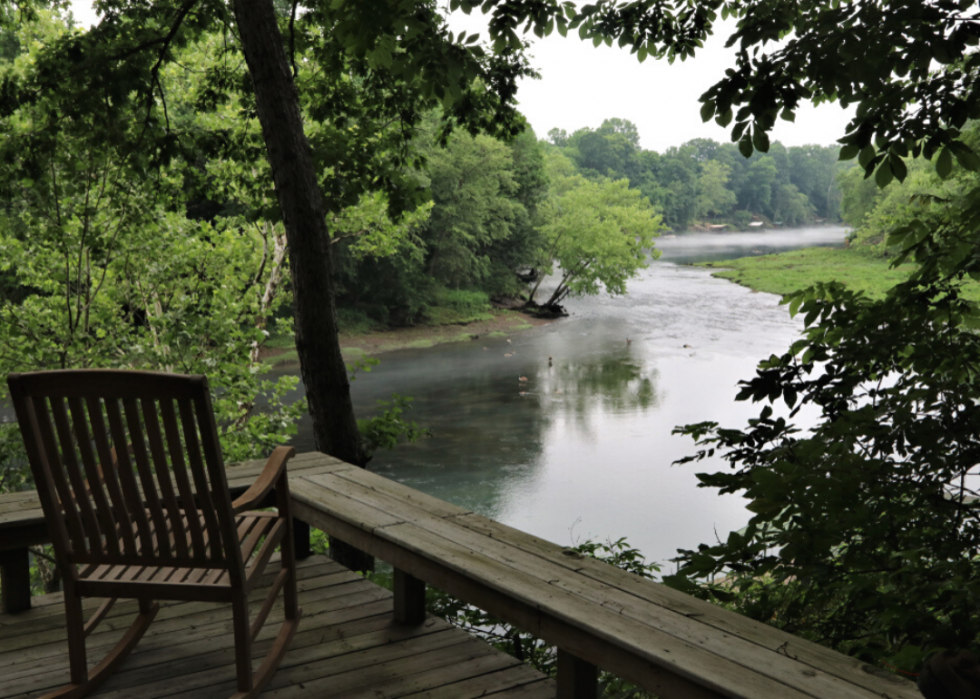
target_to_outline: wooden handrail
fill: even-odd
[[[594,697],[597,668],[610,671],[664,699],[712,697],[751,699],[922,699],[914,685],[894,675],[799,638],[574,552],[327,456],[311,453],[297,455],[289,464],[290,491],[299,537],[308,523],[395,566],[395,616],[400,623],[415,624],[424,619],[424,585],[430,584],[558,646],[559,697]],[[5,598],[16,602],[20,593],[7,590],[26,569],[26,545],[43,542],[43,514],[32,514],[27,495],[0,496],[0,550],[14,553],[0,554]],[[252,482],[265,461],[228,468],[229,485]]]
[[[743,699],[881,699],[922,699],[913,683],[818,645],[498,523],[359,468],[338,466],[327,472],[290,481],[296,516],[395,567],[400,622],[418,622],[423,598],[421,580],[559,647],[559,697],[595,697],[596,668],[607,670],[665,699],[724,697]]]

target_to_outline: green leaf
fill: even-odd
[[[900,182],[904,182],[904,181],[908,174],[908,171],[904,161],[901,157],[895,154],[891,154],[888,159],[889,164],[894,175]]]
[[[770,145],[768,134],[756,125],[753,129],[753,144],[755,149],[761,152],[768,152]]]
[[[712,100],[708,100],[702,105],[700,112],[702,122],[706,122],[710,120],[713,116],[715,112],[715,104]]]
[[[875,182],[879,188],[884,188],[891,182],[894,176],[888,160],[885,160],[880,164],[875,172]]]
[[[868,166],[876,156],[876,152],[875,147],[871,144],[869,144],[859,151],[858,162],[862,167],[867,168]]]
[[[940,178],[945,179],[949,176],[952,170],[952,156],[948,147],[944,147],[940,152],[936,160],[936,171]]]
[[[857,157],[860,151],[859,147],[855,145],[845,145],[840,150],[838,161],[847,161]]]
[[[752,140],[746,135],[738,141],[738,148],[743,157],[747,158],[751,157],[753,150]]]
[[[719,115],[716,119],[717,124],[722,127],[727,127],[732,120],[734,115],[732,109],[727,109],[724,113]]]
[[[970,148],[964,144],[955,141],[952,145],[956,159],[960,166],[969,171],[975,171],[980,170],[980,157]]]

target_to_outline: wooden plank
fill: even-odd
[[[386,496],[349,484],[342,494],[324,486],[317,490],[298,485],[294,490],[299,495],[322,498],[327,508],[397,549],[411,554],[418,571],[449,573],[459,580],[475,581],[498,594],[477,599],[459,596],[549,641],[564,644],[568,628],[576,629],[577,646],[565,647],[575,655],[653,690],[665,681],[662,673],[646,673],[648,663],[723,696],[833,696],[861,698],[872,696],[866,691],[774,653],[759,654],[760,648],[737,638],[709,632],[696,621],[678,614],[665,614],[666,619],[635,618],[603,606],[602,594],[619,592],[592,584],[577,584],[551,585],[540,579],[539,559],[515,569],[514,560],[533,558],[512,547],[499,556],[501,543],[473,533]],[[301,484],[337,483],[331,475],[301,480]],[[382,558],[387,558],[369,547],[376,542],[344,539]],[[542,612],[535,628],[527,626],[529,613]],[[406,566],[404,570],[425,580],[427,576]],[[705,654],[705,645],[715,650],[710,656]],[[546,627],[554,627],[554,633],[546,633]],[[390,561],[397,567],[403,567],[402,562]],[[762,665],[766,676],[755,669]]]
[[[735,661],[750,669],[756,668],[781,684],[802,688],[813,696],[879,696],[882,683],[862,669],[859,673],[841,673],[844,677],[825,672],[818,662],[806,667],[785,654],[787,642],[767,648],[735,634],[713,632],[700,622],[698,616],[679,613],[670,607],[639,604],[635,596],[596,580],[566,574],[575,570],[557,564],[554,559],[567,558],[558,547],[549,544],[550,557],[530,555],[519,546],[511,546],[502,525],[491,533],[472,531],[470,535],[456,525],[456,521],[484,519],[474,514],[449,515],[450,510],[442,510],[443,517],[431,514],[398,496],[408,488],[396,484],[368,488],[343,474],[303,479],[338,492],[341,498],[331,502],[330,507],[349,505],[350,500],[358,502],[349,511],[369,528],[376,526],[379,536],[386,537],[392,530],[391,525],[381,525],[374,517],[372,509],[383,510],[386,517],[415,523],[437,534],[453,544],[465,542],[469,549],[480,556],[495,558],[506,565],[537,578],[545,585],[555,585],[595,603],[595,610],[615,615],[625,614],[659,631],[665,631],[681,640],[712,651],[720,658]],[[633,584],[655,588],[660,586],[593,560],[594,567],[604,566],[613,570],[620,580],[634,579]],[[910,683],[894,680],[889,686],[911,698],[919,695]],[[757,634],[764,634],[770,628],[739,616],[741,628],[754,626]],[[557,619],[574,624],[577,617],[565,614],[560,606],[550,609]],[[437,559],[442,556],[438,543],[432,542],[424,553]],[[851,669],[858,664],[826,648],[822,655],[842,658]],[[533,606],[540,601],[533,588],[525,602]],[[601,617],[593,614],[592,633],[601,634],[602,628],[596,625]],[[714,616],[738,616],[714,607]],[[373,481],[369,476],[354,476],[363,483]],[[855,674],[860,681],[850,683]],[[455,521],[446,522],[447,514]],[[385,480],[373,475],[374,481]]]
[[[123,668],[127,670],[139,670],[171,660],[195,656],[201,653],[201,647],[194,648],[194,642],[209,641],[206,648],[210,651],[214,638],[230,648],[230,608],[226,605],[198,605],[184,603],[170,607],[164,620],[153,624],[153,632],[144,639]],[[361,579],[357,590],[338,593],[335,588],[350,586],[333,586],[328,590],[308,592],[303,598],[315,625],[317,616],[383,601],[383,606],[370,609],[367,614],[375,615],[385,613],[390,627],[391,597],[390,593]],[[64,657],[64,632],[62,628],[54,655],[46,654],[44,658],[39,658],[29,649],[29,660],[35,667],[33,672],[23,672],[33,668],[24,664],[24,660],[9,653],[2,655],[6,666],[4,685],[18,688],[29,687],[38,682],[37,676],[49,673],[53,663]],[[90,638],[89,647],[97,657],[114,644],[120,630],[128,626],[128,618],[111,630],[99,628]],[[277,625],[271,625],[262,632],[270,640]],[[48,686],[57,686],[59,679],[49,680]],[[135,605],[129,603],[130,611],[134,611]],[[20,684],[13,682],[17,678],[21,679]],[[188,615],[188,608],[193,608],[193,612]]]
[[[126,666],[115,674],[102,695],[105,699],[138,695],[142,699],[175,693],[213,691],[212,696],[222,696],[221,692],[213,690],[213,685],[234,679],[235,657],[230,630],[226,629],[219,635],[205,640],[206,652],[201,652],[203,643],[194,643],[198,653],[179,655],[169,654],[157,663],[135,667]],[[321,615],[315,628],[297,632],[281,670],[299,663],[301,658],[305,663],[313,662],[318,654],[325,652],[341,652],[345,649],[373,646],[401,638],[418,637],[418,631],[412,636],[392,632],[390,622],[385,623],[375,606],[370,614],[346,623],[340,628],[331,628],[338,617],[327,614]],[[255,654],[260,657],[266,653],[278,629],[278,624],[273,624],[271,629],[263,631],[255,647]],[[143,657],[163,655],[159,649],[152,653],[143,653]],[[358,607],[344,607],[342,611],[347,612]]]
[[[449,629],[388,643],[389,629],[380,632],[344,639],[336,643],[316,644],[291,651],[262,695],[263,699],[277,695],[273,687],[286,680],[288,668],[288,681],[295,690],[294,697],[329,696],[338,690],[336,684],[328,684],[329,690],[319,695],[313,687],[325,676],[332,683],[343,669],[357,667],[357,675],[365,675],[364,670],[369,668],[374,676],[379,662],[390,657],[417,656],[421,650],[439,649],[459,645],[460,638]],[[140,699],[156,699],[163,696],[201,699],[228,696],[234,693],[234,663],[222,662],[198,669],[194,665],[181,664],[166,684],[156,683],[114,691],[109,682],[99,699],[128,699],[137,691]]]
[[[660,695],[684,697],[688,699],[713,698],[726,695],[705,688],[671,672],[659,669],[648,661],[622,652],[615,643],[596,648],[592,635],[575,626],[547,619],[536,605],[528,605],[514,599],[510,591],[503,592],[438,561],[432,561],[404,547],[401,541],[384,540],[364,530],[362,522],[352,525],[325,512],[296,502],[297,514],[325,531],[338,532],[340,537],[433,585],[494,614],[539,637],[557,639],[579,655],[583,654],[578,645],[589,647],[598,654],[594,663],[635,682],[644,683]],[[735,681],[747,681],[745,670],[736,666],[733,673]],[[724,660],[719,668],[713,668],[708,675],[718,678],[729,665]],[[673,644],[667,639],[662,646],[658,643],[658,652],[669,655]],[[785,697],[804,696],[798,693],[785,692]],[[496,577],[500,583],[506,570],[502,569]],[[461,549],[460,556],[471,557],[470,552]],[[393,531],[390,526],[385,532]]]
[[[523,690],[528,693],[540,691],[542,684],[548,699],[554,699],[557,689],[553,680],[543,678],[539,672],[523,663],[494,672],[469,678],[417,693],[405,695],[409,697],[419,697],[423,696],[427,699],[475,699],[491,696],[511,696],[525,696],[517,693]]]
[[[494,699],[554,699],[556,689],[546,679],[538,682],[508,689],[488,695],[494,697]]]
[[[310,697],[335,696],[396,679],[403,674],[445,666],[448,654],[453,654],[453,662],[464,662],[475,653],[485,654],[490,648],[471,637],[449,630],[428,635],[420,639],[410,639],[326,659],[307,672],[290,673],[289,679],[278,673],[263,694],[263,699],[306,699]]]
[[[20,495],[20,493],[7,493],[0,496],[0,523],[14,522],[26,516],[24,513],[32,510],[36,510],[40,511],[41,506],[36,491],[30,491],[31,497],[14,499],[7,499],[12,495]]]
[[[373,671],[370,678],[365,678],[363,687],[344,693],[345,699],[396,699],[441,688],[476,674],[480,676],[516,667],[521,663],[510,656],[494,651],[487,647],[457,647],[448,649],[436,655],[397,661],[400,666],[393,670],[397,677],[381,682],[375,681]]]
[[[816,668],[874,692],[881,692],[886,687],[896,698],[922,699],[913,684],[889,672],[878,669],[822,646],[678,591],[628,573],[601,561],[564,549],[546,540],[475,514],[470,514],[454,520],[462,526],[495,539],[504,540],[551,563],[595,581],[615,587],[633,596],[636,601],[629,606],[649,604],[675,611],[725,633],[746,639],[775,653],[787,654],[803,664]]]
[[[578,624],[610,642],[621,642],[626,649],[630,644],[643,645],[643,627],[664,633],[699,648],[703,663],[718,662],[706,654],[713,653],[715,657],[736,663],[753,672],[816,697],[832,696],[842,698],[865,699],[878,695],[815,668],[810,668],[783,654],[769,650],[740,637],[707,627],[698,620],[667,608],[635,603],[637,599],[612,586],[572,574],[563,574],[562,568],[498,539],[491,539],[461,528],[452,523],[440,520],[426,523],[427,531],[446,540],[466,547],[478,556],[493,559],[508,567],[511,576],[524,575],[537,582],[540,589],[557,588],[573,595],[577,607],[579,602],[592,609],[591,614],[565,609],[563,605],[571,600],[560,597],[546,597],[559,603],[549,607],[551,616],[567,623]],[[623,636],[625,629],[610,633],[610,623],[617,624],[623,619],[639,622],[639,627]],[[545,594],[532,591],[526,601],[533,602]]]
[[[28,641],[19,642],[14,639],[20,636],[33,635],[35,647],[49,639],[58,639],[57,633],[63,628],[63,606],[47,606],[40,610],[33,610],[22,615],[13,616],[1,615],[0,652],[6,652],[25,645]],[[316,565],[307,565],[298,573],[301,577],[298,588],[305,591],[356,583],[368,584],[364,580],[331,562],[327,563],[323,557],[318,557]],[[162,621],[179,614],[192,614],[198,611],[219,609],[215,604],[202,602],[183,603],[175,601],[160,601],[161,608],[156,617],[155,628],[159,627]],[[90,638],[90,645],[103,633],[126,628],[128,620],[108,621],[129,615],[136,607],[135,602],[123,600],[110,611],[102,625]],[[260,584],[250,599],[262,599],[262,589],[268,586],[279,572],[274,563],[262,578]],[[94,598],[86,601],[86,609],[95,609],[101,601]]]
[[[392,624],[392,594],[318,556],[300,568],[301,604],[305,612],[302,625],[272,684],[262,697],[289,696],[301,697],[351,695],[370,690],[378,697],[424,696],[443,688],[452,688],[446,696],[462,698],[486,695],[536,698],[553,687],[541,675],[444,622],[430,617],[422,625],[411,627]],[[182,697],[189,699],[229,695],[234,692],[235,674],[228,605],[203,605],[199,603],[177,603],[161,608],[158,618],[132,655],[94,696],[102,699]],[[23,661],[37,649],[0,654],[0,664],[5,668],[0,690],[2,699],[21,699],[60,686],[68,678],[62,630],[58,656]],[[136,607],[134,602],[121,602],[112,628],[99,628],[90,638],[91,657],[98,658],[113,641]],[[276,637],[277,623],[261,630],[255,645],[256,654],[263,654]],[[41,620],[49,619],[56,607],[45,604]]]
[[[200,602],[177,602],[161,606],[153,627],[157,637],[168,632],[189,633],[185,617],[198,613],[197,625],[203,626],[209,623],[225,622],[228,611],[226,605]],[[336,580],[326,576],[323,587],[318,594],[312,596],[310,613],[316,613],[319,604],[330,605],[333,598],[347,597],[343,604],[359,603],[390,598],[391,593],[378,587]],[[31,659],[56,656],[64,650],[60,645],[64,637],[63,623],[60,628],[0,639],[0,654],[29,648]],[[89,637],[88,646],[94,648],[112,645],[120,632],[128,628],[135,605],[131,603],[121,603],[113,611]],[[255,591],[250,599],[261,602],[264,587]],[[145,641],[139,648],[146,648]]]

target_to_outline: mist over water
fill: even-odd
[[[698,488],[695,472],[722,469],[722,461],[672,467],[672,461],[695,452],[693,441],[670,433],[678,425],[709,420],[734,427],[757,415],[760,406],[734,402],[738,380],[750,378],[759,359],[787,349],[801,328],[775,295],[756,293],[684,264],[822,245],[841,245],[846,232],[843,228],[822,227],[781,232],[680,235],[656,242],[663,256],[629,284],[628,296],[569,299],[570,317],[505,338],[480,338],[464,343],[386,353],[372,373],[359,375],[351,388],[358,415],[371,415],[376,401],[395,393],[415,398],[408,417],[433,430],[434,437],[377,454],[368,468],[375,472],[565,546],[589,537],[600,539],[625,537],[651,560],[666,561],[680,548],[692,548],[742,527],[749,518],[741,499]],[[301,452],[314,449],[307,416],[294,443]],[[298,373],[298,368],[286,366],[279,371]]]

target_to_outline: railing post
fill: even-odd
[[[295,556],[299,561],[308,558],[311,554],[311,533],[309,524],[294,517],[292,522]]]
[[[331,559],[351,570],[359,572],[372,572],[375,568],[375,562],[372,556],[341,540],[333,536],[329,536],[329,554]]]
[[[425,582],[418,579],[395,567],[394,572],[394,617],[397,624],[414,625],[421,624],[425,619],[426,615],[425,598]]]
[[[5,613],[15,613],[31,609],[30,570],[28,548],[17,549],[0,551],[0,608]]]
[[[598,670],[596,666],[586,662],[559,648],[557,656],[557,699],[596,699],[598,695]]]

